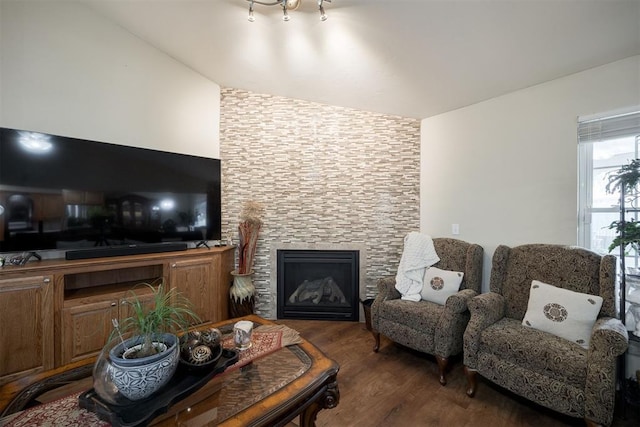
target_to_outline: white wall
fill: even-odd
[[[220,159],[219,134],[220,87],[214,83],[98,15],[85,5],[61,1],[13,1],[1,0],[0,8],[0,126],[37,131],[92,140],[177,152]]]
[[[491,255],[499,244],[515,245],[529,243],[577,244],[577,117],[640,104],[640,55],[512,93],[461,109],[422,120],[421,152],[421,231],[434,236],[450,236],[481,244],[485,250],[483,290],[488,290]],[[460,236],[451,236],[453,223],[460,224]]]

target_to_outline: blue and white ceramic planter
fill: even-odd
[[[160,336],[158,340],[157,345],[167,348],[165,352],[142,358],[126,359],[119,356],[126,346],[130,351],[141,346],[141,337],[135,337],[117,345],[110,352],[110,363],[108,369],[112,381],[122,395],[131,400],[140,400],[148,397],[167,383],[174,374],[179,362],[179,350],[178,339],[175,335],[166,333]]]

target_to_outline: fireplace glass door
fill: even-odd
[[[345,320],[358,321],[359,257],[359,251],[331,250],[278,250],[277,284],[278,294],[277,300],[278,318],[286,319]]]

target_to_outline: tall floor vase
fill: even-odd
[[[252,280],[253,271],[242,275],[235,270],[231,272],[233,279],[233,283],[230,289],[230,303],[229,307],[231,318],[240,317],[252,314],[254,313],[255,301],[255,294],[256,290]]]

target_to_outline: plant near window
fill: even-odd
[[[635,204],[638,198],[638,185],[640,182],[640,159],[634,159],[626,165],[621,166],[617,171],[609,173],[607,177],[608,181],[605,187],[606,193],[613,194],[619,192],[626,197],[620,201],[623,203],[627,201],[631,204]],[[620,220],[613,221],[608,228],[616,230],[616,236],[608,248],[609,253],[620,246],[624,252],[629,247],[640,254],[640,221],[633,219],[626,221],[623,214]]]
[[[608,229],[615,229],[617,234],[608,248],[608,251],[611,252],[618,247],[622,246],[626,252],[627,247],[631,247],[636,253],[640,253],[640,222],[633,219],[629,221],[624,220],[618,221],[614,221],[609,225]]]
[[[629,194],[635,190],[637,185],[640,181],[640,159],[634,159],[629,164],[621,166],[621,168],[614,172],[608,174],[607,178],[608,182],[605,187],[605,189],[608,193],[613,194],[618,191],[624,191],[625,194]],[[634,197],[634,201],[637,197],[637,196]]]

